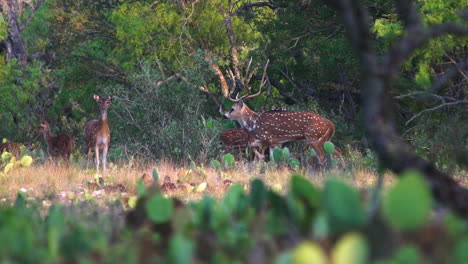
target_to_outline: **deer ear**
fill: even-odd
[[[108,100],[112,101],[113,100],[113,96],[111,94],[108,98]]]
[[[99,101],[100,99],[100,97],[99,96],[95,94],[94,97],[93,95],[94,100]]]

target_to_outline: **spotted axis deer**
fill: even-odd
[[[300,111],[274,110],[257,113],[250,109],[243,101],[244,100],[258,96],[266,82],[266,77],[267,61],[262,78],[259,90],[256,94],[247,94],[238,99],[229,98],[235,103],[229,111],[225,113],[225,117],[229,119],[238,121],[242,128],[243,128],[249,133],[249,143],[260,160],[264,156],[258,152],[255,147],[262,149],[284,143],[290,141],[306,141],[307,145],[303,150],[312,147],[318,155],[320,163],[323,163],[325,155],[323,146],[326,141],[330,141],[334,134],[335,130],[334,124],[329,120],[319,115],[313,113]],[[341,153],[336,147],[333,153],[340,158],[343,165],[344,163]]]
[[[245,129],[234,128],[236,129],[228,129],[222,132],[220,135],[221,142],[226,152],[231,153],[239,154],[240,157],[250,145],[249,142],[250,139],[249,134]],[[263,155],[265,155],[265,160],[269,160],[270,157],[268,149],[263,150]],[[273,148],[282,147],[279,145],[274,145]],[[253,157],[247,157],[248,160],[253,160]]]
[[[97,95],[94,95],[93,99],[99,103],[100,115],[99,120],[94,120],[90,121],[85,125],[84,130],[84,135],[87,157],[86,169],[88,169],[91,152],[95,152],[95,164],[96,170],[98,173],[100,163],[99,158],[100,152],[102,155],[103,170],[106,171],[107,167],[106,165],[106,161],[110,139],[111,139],[107,116],[107,110],[111,101],[112,101],[113,97],[112,95],[107,98],[102,98]]]
[[[0,143],[0,154],[4,152],[8,152],[15,156],[19,156],[21,149],[20,144],[14,142],[10,142],[8,141],[6,142]]]
[[[233,129],[228,129],[223,131],[220,135],[220,139],[222,144],[225,151],[229,153],[238,154],[239,154],[240,157],[245,151],[249,145],[249,135],[244,129],[240,129],[237,128]]]
[[[73,140],[71,136],[66,134],[62,135],[55,136],[51,136],[50,131],[50,127],[47,121],[40,124],[40,128],[36,132],[43,135],[47,146],[47,150],[49,157],[53,160],[57,161],[58,158],[61,157],[64,159],[68,167],[69,161],[71,155],[73,144]]]

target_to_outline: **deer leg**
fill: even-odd
[[[339,148],[335,147],[334,150],[334,155],[338,156],[341,162],[343,168],[345,168],[345,164],[346,165],[342,156],[341,151]]]
[[[96,144],[95,149],[95,159],[96,173],[100,172],[99,171],[99,167],[100,163],[99,158],[99,148]]]
[[[103,171],[105,172],[107,170],[106,166],[106,162],[108,150],[108,146],[105,146],[103,149],[102,155]]]
[[[315,151],[317,153],[319,165],[323,165],[325,156],[325,154],[320,145],[321,144],[315,143],[309,143],[304,150],[304,151],[308,149],[310,147],[312,147]]]
[[[257,159],[257,160],[261,161],[259,160],[264,160],[264,155],[259,152],[256,148],[252,147],[252,149],[254,152]],[[263,148],[261,148],[259,149],[263,150]]]
[[[66,163],[66,167],[68,168],[70,164],[70,153],[64,153],[64,154],[63,156]]]
[[[91,154],[91,148],[88,148],[87,159],[86,166],[86,170],[88,170],[89,166],[89,161]]]

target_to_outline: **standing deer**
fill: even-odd
[[[50,131],[50,127],[47,121],[43,123],[40,123],[40,127],[36,133],[43,134],[45,141],[47,145],[47,151],[49,156],[53,161],[61,157],[65,160],[68,167],[71,154],[73,145],[73,138],[69,135],[65,135],[51,136]]]
[[[307,145],[304,150],[311,147],[315,150],[319,157],[319,162],[323,163],[325,155],[323,147],[324,143],[333,137],[335,130],[334,124],[329,120],[313,113],[300,111],[274,110],[257,113],[250,109],[243,101],[244,100],[258,96],[266,82],[265,76],[268,63],[265,66],[259,90],[257,93],[252,95],[248,94],[238,99],[229,98],[235,103],[229,111],[225,113],[225,117],[232,120],[237,120],[240,124],[249,133],[249,143],[251,147],[258,147],[262,149],[290,141],[306,141]],[[341,159],[342,165],[344,162],[341,153],[336,147],[333,152]],[[263,155],[253,148],[258,158],[262,159]]]
[[[100,164],[99,157],[99,153],[102,153],[102,158],[103,168],[105,172],[107,168],[106,165],[106,159],[109,145],[110,141],[110,132],[108,124],[107,115],[107,110],[111,101],[112,101],[113,97],[112,95],[107,98],[101,98],[97,95],[94,95],[94,100],[98,102],[100,110],[100,115],[99,120],[94,120],[90,121],[85,125],[84,130],[84,135],[87,154],[87,158],[86,169],[88,169],[91,152],[95,152],[95,162],[96,170],[98,173]]]

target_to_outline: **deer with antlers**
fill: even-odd
[[[103,169],[105,172],[107,168],[106,160],[109,146],[110,142],[110,130],[108,125],[107,112],[109,105],[113,98],[112,95],[107,98],[102,98],[98,95],[94,95],[93,97],[95,101],[99,103],[100,115],[99,119],[90,121],[85,125],[84,130],[84,134],[87,157],[86,170],[89,166],[89,160],[93,151],[95,155],[95,167],[97,172],[99,171],[99,167],[100,163],[99,156],[101,152],[102,158]]]
[[[45,141],[47,145],[47,151],[49,156],[53,161],[61,157],[65,160],[68,167],[71,154],[73,145],[73,140],[70,135],[66,135],[51,136],[50,131],[50,127],[47,121],[40,124],[40,128],[36,132],[40,134],[43,134]]]
[[[330,141],[334,134],[335,130],[334,124],[329,120],[314,113],[299,111],[274,110],[257,113],[250,109],[243,101],[257,96],[261,93],[263,87],[266,83],[266,72],[268,65],[268,60],[264,68],[264,70],[259,90],[256,94],[248,94],[236,99],[229,98],[235,103],[229,111],[225,113],[225,117],[232,120],[236,120],[249,134],[249,143],[260,160],[264,156],[256,150],[255,147],[262,149],[284,143],[290,141],[306,141],[307,145],[304,150],[311,147],[315,150],[319,158],[319,162],[323,163],[325,155],[323,146],[326,141]],[[333,152],[341,159],[342,165],[344,162],[341,153],[336,147]]]

